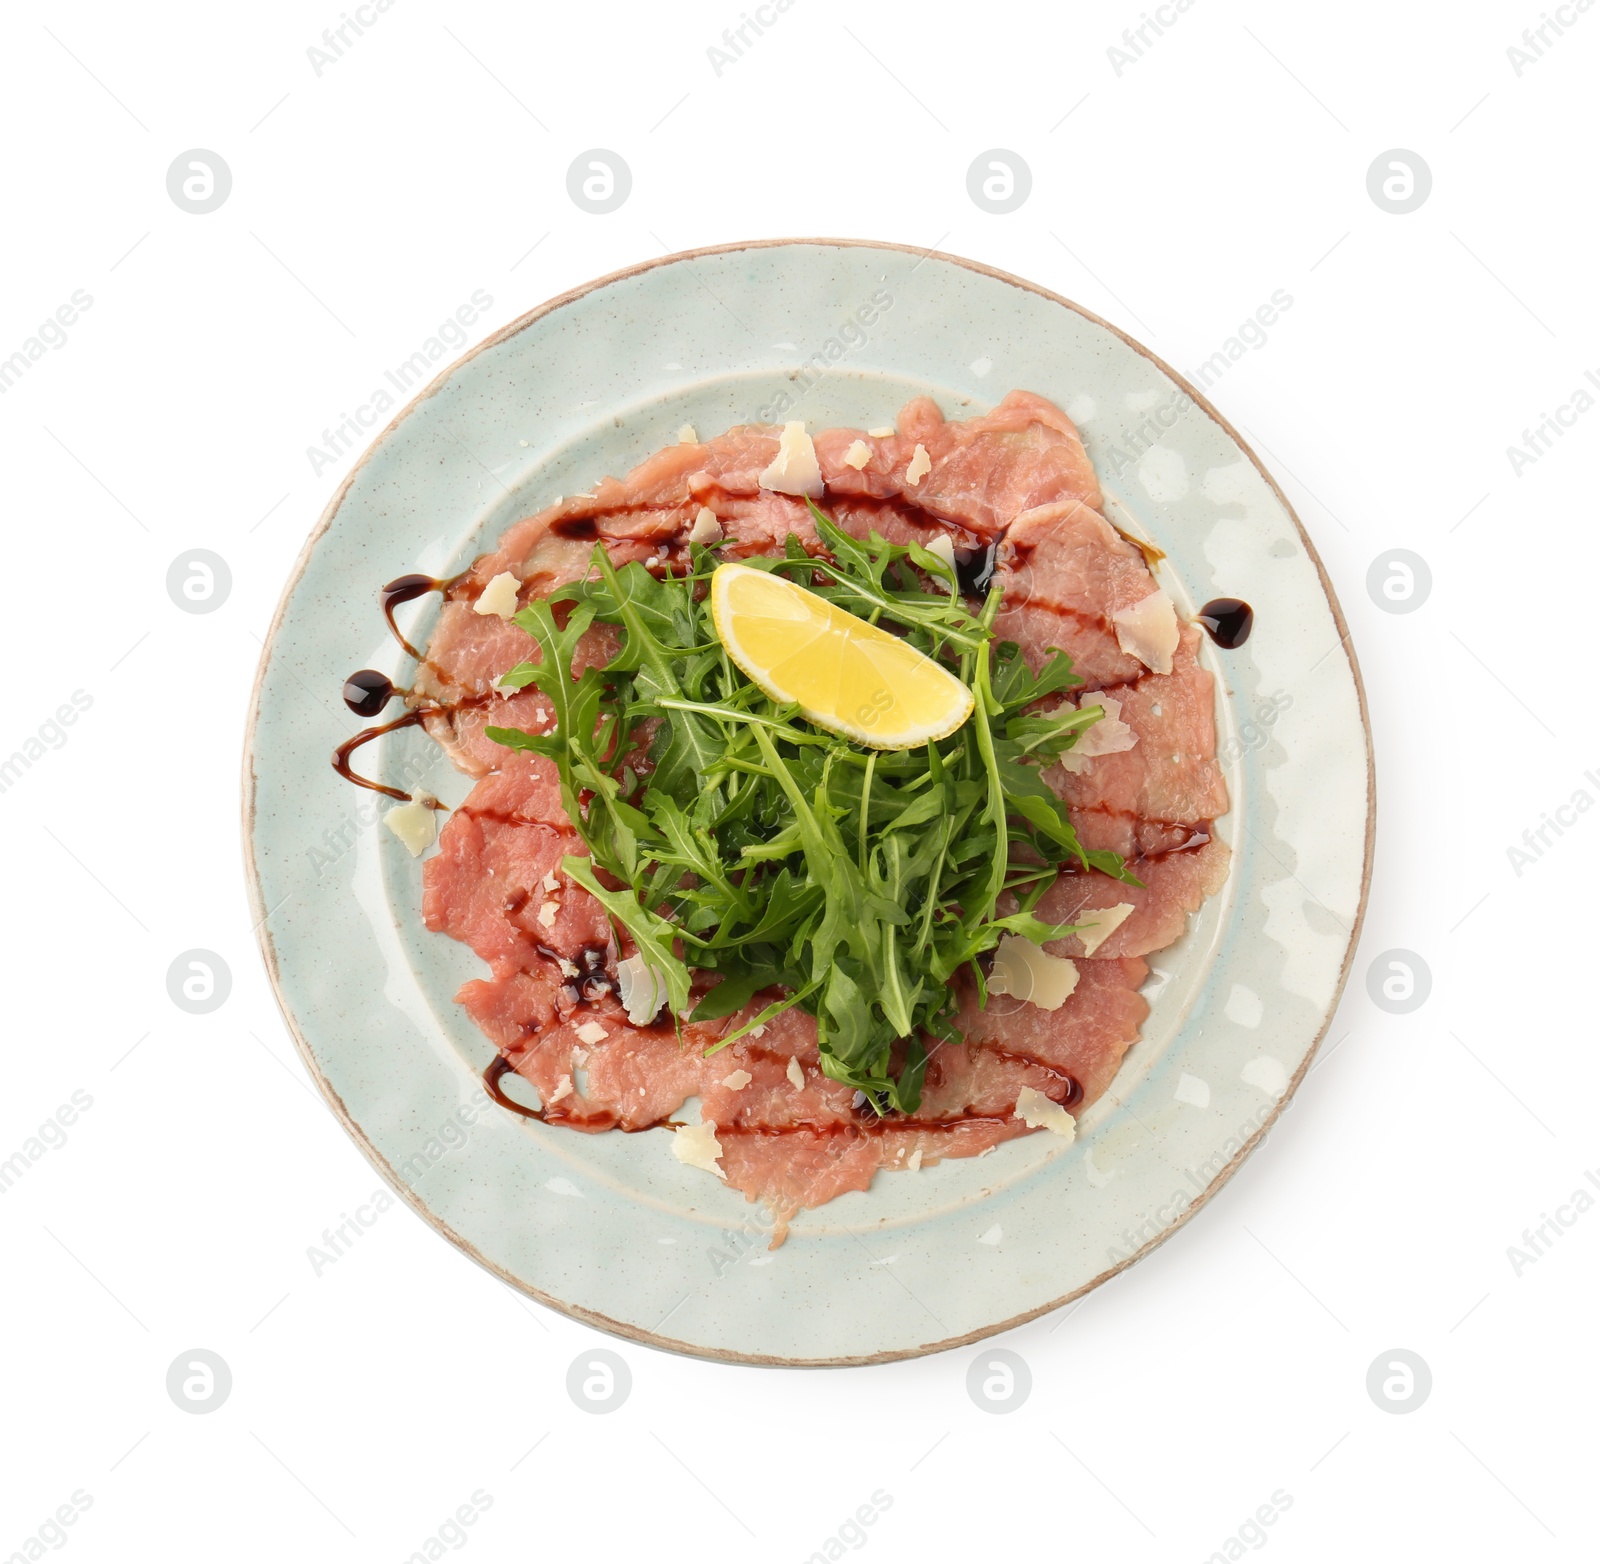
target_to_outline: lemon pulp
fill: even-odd
[[[733,660],[771,699],[797,704],[808,721],[869,747],[886,750],[907,749],[950,735],[964,722],[975,704],[970,690],[942,666],[896,636],[845,611],[779,575],[735,562],[718,565],[710,582],[710,606],[717,635]]]

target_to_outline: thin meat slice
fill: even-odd
[[[426,926],[468,944],[483,960],[528,970],[555,958],[541,954],[541,949],[573,959],[586,948],[611,945],[611,929],[603,908],[589,892],[568,879],[560,865],[563,856],[588,854],[562,809],[554,764],[542,757],[509,753],[505,767],[480,781],[440,832],[440,851],[423,866],[423,913]]]
[[[792,1009],[781,1013],[766,1025],[760,1038],[750,1034],[709,1059],[702,1091],[702,1118],[723,1127],[779,1130],[798,1125],[852,1124],[860,1120],[852,1105],[856,1091],[822,1075],[815,1019],[803,1011]],[[737,1072],[751,1077],[748,1082],[731,1088],[725,1082]],[[791,1060],[798,1069],[804,1084],[796,1088],[790,1073]],[[734,1024],[739,1025],[761,1006],[755,1002]]]
[[[1044,779],[1070,806],[1168,822],[1209,822],[1227,810],[1227,790],[1215,756],[1214,682],[1211,674],[1197,664],[1199,633],[1191,624],[1182,628],[1171,675],[1147,674],[1114,692],[1121,705],[1119,720],[1132,729],[1137,739],[1132,749],[1093,757],[1076,773],[1055,765],[1045,768]]]
[[[777,1248],[786,1238],[790,1221],[800,1210],[817,1208],[846,1192],[868,1190],[879,1168],[904,1169],[915,1160],[919,1167],[930,1167],[946,1157],[974,1157],[1005,1141],[1030,1132],[1016,1119],[972,1117],[935,1125],[912,1119],[874,1130],[862,1125],[805,1126],[778,1132],[759,1127],[718,1130],[722,1153],[720,1164],[729,1187],[743,1191],[749,1200],[765,1202],[774,1224],[770,1247]]]
[[[546,698],[533,686],[515,692],[499,685],[502,676],[523,661],[540,662],[538,647],[530,635],[513,621],[475,613],[467,598],[448,600],[441,610],[438,626],[415,676],[409,704],[422,710],[424,729],[437,741],[460,771],[479,777],[499,767],[509,751],[484,735],[489,725],[540,731],[548,726],[551,712]],[[574,672],[606,664],[615,656],[622,639],[614,627],[597,623],[584,632],[574,651]]]
[[[1025,510],[1067,500],[1098,510],[1102,502],[1099,484],[1075,426],[1056,405],[1032,393],[1013,391],[988,414],[961,421],[946,420],[930,397],[913,398],[900,412],[895,435],[875,439],[855,430],[827,430],[815,437],[819,461],[830,494],[903,499],[938,519],[960,526],[984,539],[993,538]],[[868,447],[870,458],[860,470],[844,462],[844,457],[858,438]],[[924,449],[931,468],[914,482],[910,476],[918,444]]]
[[[1005,593],[994,627],[999,638],[1017,642],[1030,666],[1037,670],[1055,647],[1072,657],[1077,675],[1093,688],[1132,682],[1147,672],[1144,664],[1119,646],[1111,615],[1140,602],[1157,589],[1143,555],[1121,537],[1097,511],[1082,501],[1068,500],[1025,512],[1010,524],[1000,549],[997,578]]]
[[[527,970],[508,960],[495,963],[490,978],[472,980],[462,986],[454,998],[502,1054],[511,1055],[528,1045],[572,1012],[578,1002],[578,989],[567,982],[555,964],[541,964]]]
[[[1143,886],[1133,886],[1092,870],[1060,875],[1041,899],[1034,912],[1042,921],[1060,924],[1092,922],[1092,914],[1124,906],[1133,907],[1120,924],[1095,947],[1092,960],[1142,956],[1163,949],[1185,934],[1188,917],[1226,882],[1231,854],[1226,844],[1214,836],[1193,850],[1178,850],[1147,858],[1133,858],[1127,866]],[[1084,949],[1081,937],[1074,935],[1044,947],[1053,954],[1083,959]]]
[[[1024,1002],[1007,1002],[1003,996],[991,996],[988,1008],[981,1011],[970,994],[957,1023],[968,1041],[1005,1050],[1012,1055],[1043,1061],[1056,1070],[1073,1076],[1084,1093],[1074,1113],[1096,1100],[1111,1082],[1125,1052],[1135,1041],[1150,1007],[1138,991],[1149,970],[1143,959],[1128,958],[1078,962],[1079,984],[1066,1003],[1056,1010],[1045,1010]]]
[[[1016,1053],[1004,1044],[969,1043],[936,1045],[930,1058],[919,1118],[942,1120],[969,1115],[1005,1117],[1013,1112],[1020,1091],[1027,1087],[1064,1104],[1077,1098],[1071,1074],[1045,1060]]]
[[[1197,847],[1210,837],[1210,822],[1167,821],[1140,817],[1130,812],[1111,809],[1089,809],[1074,807],[1067,811],[1080,843],[1085,849],[1113,851],[1129,862]]]

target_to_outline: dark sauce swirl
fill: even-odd
[[[412,795],[357,774],[352,768],[352,757],[358,749],[386,734],[420,723],[432,708],[416,708],[396,720],[361,730],[334,750],[331,763],[338,774],[354,784],[406,803]],[[379,590],[378,600],[391,634],[402,649],[421,664],[424,656],[408,641],[395,622],[395,609],[432,591],[448,592],[462,577],[440,578],[412,573],[390,581]],[[394,684],[390,677],[374,669],[359,669],[346,680],[341,694],[347,707],[359,717],[377,716],[395,695],[409,693]]]
[[[398,628],[394,615],[398,607],[434,591],[447,592],[460,577],[444,579],[418,574],[411,574],[394,579],[381,588],[377,597],[389,628],[399,645],[411,656],[420,663],[424,655],[410,643]]]
[[[390,722],[363,729],[337,747],[333,753],[333,767],[340,776],[356,785],[385,795],[402,802],[410,802],[411,794],[360,775],[353,770],[351,761],[355,751],[370,742],[396,730],[419,724],[425,715],[422,710],[413,710]]]

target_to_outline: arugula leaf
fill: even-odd
[[[845,610],[891,630],[953,670],[974,691],[974,713],[954,735],[916,751],[869,752],[805,723],[794,706],[773,702],[734,665],[718,641],[704,599],[716,556],[694,545],[686,572],[657,576],[635,561],[618,568],[597,544],[590,573],[515,616],[534,643],[533,654],[500,680],[506,688],[537,687],[551,708],[551,724],[540,733],[489,727],[488,737],[553,763],[568,816],[589,853],[563,862],[664,981],[675,1017],[689,1011],[695,971],[716,975],[692,1011],[696,1023],[747,1015],[706,1051],[717,1051],[794,1006],[815,1017],[823,1072],[863,1093],[878,1114],[917,1110],[932,1045],[959,1041],[957,974],[968,969],[980,1003],[987,998],[979,959],[1007,932],[1045,941],[1072,931],[1037,919],[1033,909],[1062,866],[1091,868],[1138,885],[1116,853],[1085,850],[1039,768],[1069,749],[1102,711],[1041,710],[1041,703],[1082,683],[1058,649],[1036,671],[991,629],[1002,600],[997,586],[975,612],[946,562],[920,545],[851,536],[808,501],[823,553],[813,554],[791,535],[781,557],[753,556],[748,565],[788,575]],[[595,623],[620,630],[620,649],[604,667],[579,667],[579,642]],[[748,1016],[757,995],[776,990],[780,997]]]

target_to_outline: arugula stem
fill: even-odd
[[[867,841],[871,794],[878,752],[874,750],[869,753],[863,775],[858,832],[858,864],[863,874],[867,873],[868,851]]]
[[[811,995],[820,985],[822,979],[814,978],[810,983],[767,1007],[743,1026],[724,1036],[704,1050],[703,1057],[710,1057],[786,1011],[793,1008]]]
[[[810,554],[791,537],[785,557],[751,562],[789,575],[841,608],[906,631],[909,644],[944,662],[974,694],[974,713],[951,737],[910,750],[878,751],[821,730],[747,679],[713,633],[705,591],[718,558],[695,545],[688,575],[654,577],[638,562],[617,567],[597,544],[588,576],[526,606],[515,620],[535,640],[538,655],[502,676],[506,689],[535,685],[549,703],[554,725],[536,732],[489,727],[489,738],[553,764],[564,808],[587,853],[565,858],[566,873],[596,896],[616,930],[665,981],[675,1018],[689,1006],[693,971],[714,972],[728,984],[727,1009],[775,987],[782,997],[706,1050],[714,1053],[796,1006],[815,1017],[823,1073],[866,1094],[878,1114],[916,1110],[930,1048],[961,1038],[954,1022],[969,986],[985,1001],[979,957],[1009,931],[1042,943],[1070,927],[1043,923],[1033,912],[1063,866],[1072,862],[1137,884],[1117,854],[1082,848],[1063,802],[1038,776],[1097,717],[1044,706],[1044,698],[1081,682],[1058,651],[1037,668],[993,633],[1003,594],[996,584],[976,614],[934,570],[919,547],[851,537],[811,507],[824,554]],[[620,628],[622,647],[607,665],[574,672],[580,639],[594,622]],[[1015,897],[1015,910],[998,915],[1000,896]],[[562,625],[552,606],[571,604]]]

